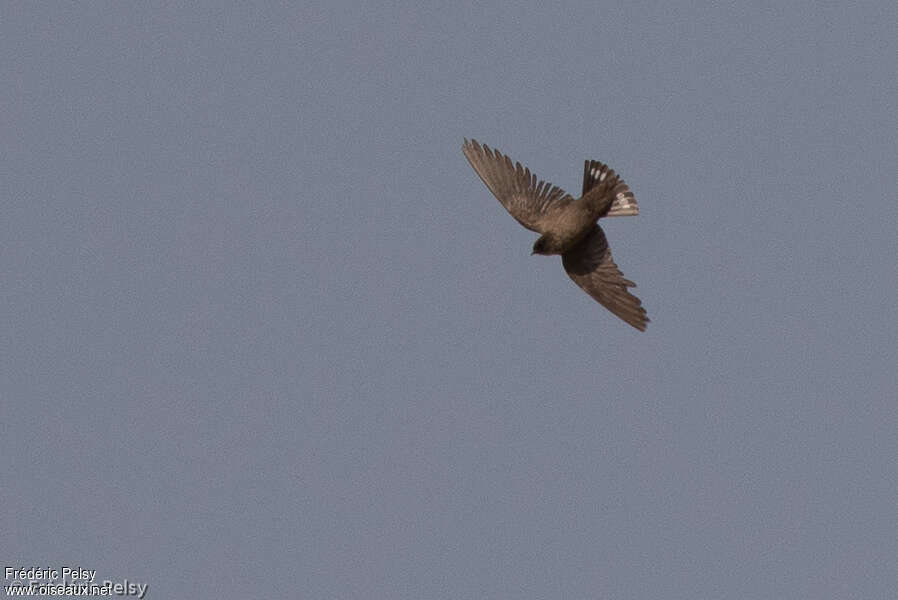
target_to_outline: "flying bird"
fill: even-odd
[[[633,216],[638,214],[638,207],[633,193],[616,172],[600,161],[585,160],[582,196],[576,199],[550,183],[542,181],[519,163],[513,163],[509,157],[474,140],[465,139],[462,150],[468,161],[484,183],[506,209],[521,225],[542,235],[534,244],[532,254],[561,255],[563,267],[574,282],[594,299],[631,326],[644,331],[649,320],[640,300],[627,290],[636,284],[624,278],[613,260],[607,239],[597,220],[607,216]]]

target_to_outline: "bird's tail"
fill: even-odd
[[[608,212],[607,216],[634,216],[639,214],[638,206],[634,194],[628,189],[621,191],[617,191],[611,207]]]
[[[634,216],[639,214],[638,206],[634,195],[627,185],[615,172],[606,165],[598,161],[586,160],[584,166],[583,195],[599,185],[606,187],[614,197],[610,208],[606,216]]]

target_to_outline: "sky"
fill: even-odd
[[[0,11],[0,417],[0,560],[5,567],[91,568],[98,579],[147,583],[147,598],[743,598],[758,599],[893,598],[898,585],[898,242],[898,60],[898,5],[890,2],[580,3],[334,3],[5,3]],[[496,147],[554,184],[578,195],[584,159],[606,161],[624,177],[639,201],[640,216],[602,221],[615,258],[653,320],[644,334],[623,323],[574,286],[555,257],[529,255],[536,236],[516,224],[484,186],[460,152],[465,137]]]

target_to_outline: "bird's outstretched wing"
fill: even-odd
[[[572,197],[559,188],[547,182],[540,181],[526,168],[519,163],[512,163],[510,158],[485,145],[480,145],[475,139],[470,142],[466,139],[462,149],[466,158],[485,184],[512,216],[526,228],[539,233],[544,233],[544,225],[551,222],[554,213],[573,201]]]
[[[633,216],[638,215],[638,206],[634,195],[622,178],[606,165],[598,161],[586,160],[584,164],[584,171],[582,197],[586,195],[597,186],[602,185],[613,198],[610,208],[605,216]]]
[[[590,233],[573,248],[562,256],[563,266],[573,281],[594,299],[620,318],[637,329],[644,331],[649,320],[638,298],[628,292],[627,287],[635,287],[635,283],[625,279],[612,258],[608,242],[601,228],[597,224]]]

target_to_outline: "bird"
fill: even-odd
[[[604,163],[585,159],[582,195],[576,200],[559,187],[541,180],[527,168],[495,149],[472,140],[464,139],[462,152],[478,176],[509,213],[524,227],[540,234],[533,246],[531,255],[561,255],[563,268],[572,280],[590,296],[622,320],[640,331],[645,331],[649,319],[639,299],[628,291],[635,283],[625,278],[613,260],[607,238],[597,221],[603,217],[639,215],[638,206],[634,195],[626,183]]]

